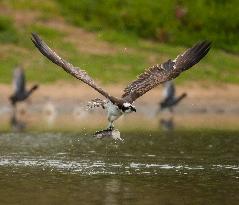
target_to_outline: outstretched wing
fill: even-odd
[[[71,74],[71,75],[87,84],[97,91],[105,97],[112,101],[114,104],[115,98],[112,96],[111,96],[101,88],[98,86],[96,84],[92,78],[83,70],[77,67],[75,67],[71,64],[62,58],[55,52],[50,48],[48,46],[37,34],[33,33],[32,34],[32,41],[41,53],[54,63],[59,66],[63,68],[67,73]]]
[[[13,86],[14,92],[15,94],[20,93],[24,93],[25,91],[25,78],[24,71],[21,67],[17,67],[14,71],[13,76]]]
[[[180,73],[188,69],[197,63],[207,54],[210,49],[211,42],[205,41],[198,43],[191,48],[187,50],[182,54],[177,56],[177,58],[173,60],[169,60],[160,65],[156,65],[151,67],[139,76],[137,80],[134,81],[126,87],[122,96],[123,100],[131,103],[144,94],[161,83],[171,80],[175,78],[180,75]]]

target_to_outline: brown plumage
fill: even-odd
[[[197,63],[207,54],[210,49],[211,42],[205,41],[198,43],[191,48],[187,50],[182,54],[177,56],[177,58],[173,60],[170,59],[162,64],[158,64],[151,67],[139,76],[138,79],[129,84],[125,89],[121,99],[110,95],[95,83],[93,79],[84,71],[79,68],[74,66],[59,56],[52,50],[48,46],[37,34],[33,33],[32,36],[32,40],[35,45],[41,53],[54,63],[63,68],[67,72],[76,78],[82,81],[90,86],[119,107],[121,107],[124,102],[132,103],[138,98],[153,88],[162,83],[173,79],[180,75],[180,73],[188,69]]]
[[[162,64],[153,66],[151,67],[139,76],[138,79],[129,84],[125,89],[122,97],[125,101],[129,102],[133,102],[138,98],[153,88],[162,83],[173,79],[180,75],[180,73],[188,69],[197,63],[207,54],[210,49],[211,42],[204,41],[197,44],[191,48],[187,50],[182,54],[177,56],[177,58],[173,60],[169,60]]]
[[[98,86],[96,84],[92,78],[83,70],[77,67],[74,67],[73,65],[62,58],[47,45],[37,34],[33,33],[32,34],[32,41],[37,48],[38,48],[40,52],[50,60],[57,65],[61,67],[68,73],[87,84],[97,91],[105,97],[113,101],[114,99],[115,98],[111,96],[101,88]]]

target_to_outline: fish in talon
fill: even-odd
[[[114,139],[114,140],[118,140],[122,141],[124,140],[120,137],[120,133],[118,129],[113,129],[109,128],[107,129],[95,132],[94,137],[98,139],[101,139],[106,137],[110,137]]]

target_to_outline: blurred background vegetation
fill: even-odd
[[[49,83],[61,80],[73,81],[72,79],[41,56],[30,41],[30,33],[34,31],[40,34],[45,41],[66,59],[88,71],[92,76],[105,83],[121,83],[132,79],[144,69],[152,65],[174,57],[188,47],[201,40],[207,39],[213,41],[213,48],[207,57],[197,67],[197,71],[189,71],[176,80],[180,82],[189,81],[196,81],[214,83],[239,83],[239,60],[238,56],[239,48],[239,3],[235,0],[197,0],[193,1],[187,0],[157,0],[153,1],[139,0],[135,1],[125,0],[83,0],[79,1],[71,0],[0,0],[0,43],[1,47],[0,54],[0,83],[10,83],[14,66],[21,63],[26,69],[28,78],[33,81]]]

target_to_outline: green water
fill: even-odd
[[[0,133],[0,204],[108,204],[112,205],[125,204],[230,204],[238,204],[239,200],[239,131],[222,131],[203,130],[199,131],[180,131],[168,133],[158,131],[152,132],[121,132],[124,142],[115,142],[110,139],[96,140],[86,133],[24,133],[20,134],[12,133]]]

